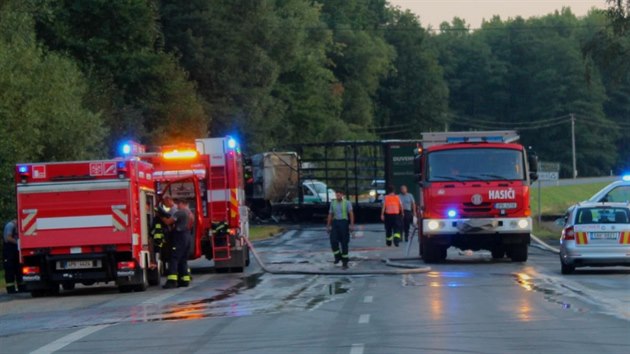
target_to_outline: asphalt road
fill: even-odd
[[[450,248],[447,263],[432,266],[432,271],[425,274],[382,276],[310,276],[262,274],[259,267],[252,265],[244,275],[213,274],[208,261],[195,261],[192,287],[173,290],[152,288],[142,293],[120,294],[110,286],[79,288],[56,297],[32,299],[26,293],[15,296],[0,295],[0,353],[120,353],[415,353],[627,353],[630,345],[630,268],[606,268],[579,271],[571,276],[560,276],[557,256],[530,247],[530,261],[521,264],[492,260],[487,252],[465,253]],[[261,256],[273,267],[285,269],[337,269],[327,248],[327,237],[322,227],[305,227],[278,238],[257,243]],[[403,256],[404,248],[385,248],[380,225],[367,225],[351,243],[351,270],[383,269],[382,256]]]

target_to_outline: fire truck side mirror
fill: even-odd
[[[416,179],[417,183],[422,181],[422,172],[423,168],[422,161],[422,155],[417,153],[414,157],[414,175]]]
[[[528,163],[529,167],[529,177],[531,182],[535,182],[538,178],[538,158],[536,154],[533,150],[529,149],[527,156]]]

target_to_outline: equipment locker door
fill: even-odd
[[[161,195],[163,196],[168,194],[175,199],[180,198],[186,199],[189,203],[189,207],[194,216],[193,225],[193,244],[190,258],[195,259],[201,257],[201,240],[204,231],[203,218],[203,204],[202,197],[203,195],[200,189],[200,184],[198,180],[195,176],[191,176],[167,182],[163,187]],[[183,192],[181,190],[186,188],[184,187],[191,187]]]

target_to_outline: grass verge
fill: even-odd
[[[608,182],[603,182],[599,183],[562,186],[541,187],[541,193],[542,215],[563,215],[569,206],[589,198],[603,187],[609,184]],[[539,212],[538,205],[538,189],[535,183],[531,188],[530,197],[530,201],[533,216],[537,216]]]
[[[533,234],[544,241],[557,241],[560,237],[561,227],[552,222],[544,222],[540,223],[536,220],[534,220],[533,230]]]
[[[251,225],[249,232],[249,239],[253,241],[259,240],[266,239],[278,234],[284,230],[282,227],[273,225]]]

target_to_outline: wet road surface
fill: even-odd
[[[530,260],[523,264],[492,260],[488,252],[463,253],[451,248],[447,263],[433,265],[430,273],[392,276],[313,276],[264,274],[254,263],[245,274],[213,274],[207,261],[193,262],[194,280],[190,288],[164,290],[153,287],[142,293],[119,294],[113,286],[85,287],[53,297],[32,299],[26,293],[15,296],[0,295],[0,353],[78,353],[95,352],[156,353],[439,353],[628,353],[630,344],[630,268],[605,268],[580,270],[572,276],[560,276],[558,256],[530,247]],[[287,269],[338,269],[332,264],[323,227],[304,227],[277,238],[257,243],[261,256],[272,266]],[[380,225],[367,225],[351,243],[351,269],[382,269],[381,257],[403,257],[405,248],[385,248]]]

